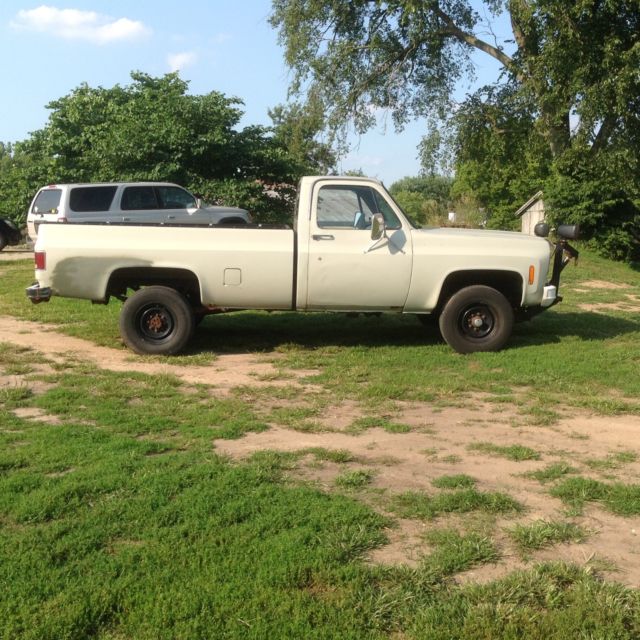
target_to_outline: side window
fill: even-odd
[[[370,226],[370,222],[375,206],[371,191],[368,187],[361,187],[345,185],[322,186],[319,191],[317,205],[317,223],[319,228],[348,228],[363,229]]]
[[[177,187],[165,186],[161,186],[156,188],[159,202],[162,209],[180,209],[195,208],[196,205],[195,197],[185,190]]]
[[[389,229],[399,229],[401,226],[400,220],[384,197],[376,191],[373,192],[376,200],[377,211],[382,214],[385,220],[386,227]]]
[[[53,213],[59,206],[62,193],[60,189],[43,189],[38,194],[33,205],[32,213]]]
[[[125,188],[121,200],[121,210],[144,210],[159,209],[155,192],[153,186],[133,186]]]
[[[381,213],[385,219],[387,229],[398,229],[401,225],[400,221],[384,198],[373,188],[364,186],[344,185],[333,185],[320,188],[317,203],[317,223],[319,228],[339,228],[370,229],[372,214]]]
[[[69,202],[70,209],[75,212],[104,212],[110,209],[117,187],[115,186],[94,186],[90,187],[78,187],[71,190]]]

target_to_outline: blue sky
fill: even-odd
[[[83,82],[95,87],[129,84],[131,70],[139,70],[154,76],[178,70],[182,78],[190,82],[190,92],[198,94],[214,90],[243,99],[245,116],[241,124],[271,124],[266,111],[277,104],[286,102],[290,76],[277,43],[277,34],[267,23],[271,0],[184,0],[180,2],[161,0],[53,0],[48,4],[18,0],[1,0],[0,9],[0,142],[14,142],[26,138],[30,132],[42,128],[48,119],[47,103],[66,94]],[[419,171],[416,147],[424,130],[421,123],[415,122],[398,135],[390,123],[360,138],[352,138],[353,149],[340,163],[339,170],[360,169],[367,175],[380,178],[388,185],[406,175],[416,175]],[[478,74],[485,80],[496,75],[496,67],[483,61]]]

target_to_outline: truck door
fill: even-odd
[[[382,194],[374,186],[329,182],[316,183],[312,202],[308,250],[308,271],[307,308],[314,309],[377,310],[400,309],[404,306],[409,289],[412,266],[411,236]],[[374,213],[383,213],[387,228],[387,237],[376,242],[371,240],[371,218]]]

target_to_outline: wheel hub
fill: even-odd
[[[474,305],[466,310],[463,314],[461,320],[461,327],[464,334],[469,337],[477,339],[485,338],[493,331],[495,323],[495,319],[493,314],[489,308],[483,305]]]
[[[160,304],[152,304],[142,309],[138,317],[138,322],[139,330],[144,337],[153,341],[162,341],[168,338],[172,333],[174,329],[174,323],[173,316],[165,307]]]

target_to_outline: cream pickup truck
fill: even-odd
[[[427,325],[436,321],[447,344],[460,353],[502,349],[510,337],[514,321],[529,318],[562,300],[558,294],[560,273],[575,252],[566,241],[578,233],[574,227],[561,228],[564,234],[555,246],[545,238],[510,232],[444,228],[418,228],[407,218],[378,180],[350,177],[306,177],[301,180],[293,228],[246,225],[232,228],[137,224],[41,224],[35,248],[36,283],[25,291],[33,302],[47,301],[53,296],[73,297],[106,304],[112,296],[124,302],[119,323],[123,341],[139,354],[176,354],[186,346],[198,321],[206,314],[246,309],[355,312],[397,312],[415,315]],[[541,235],[549,234],[543,223],[538,230]]]

